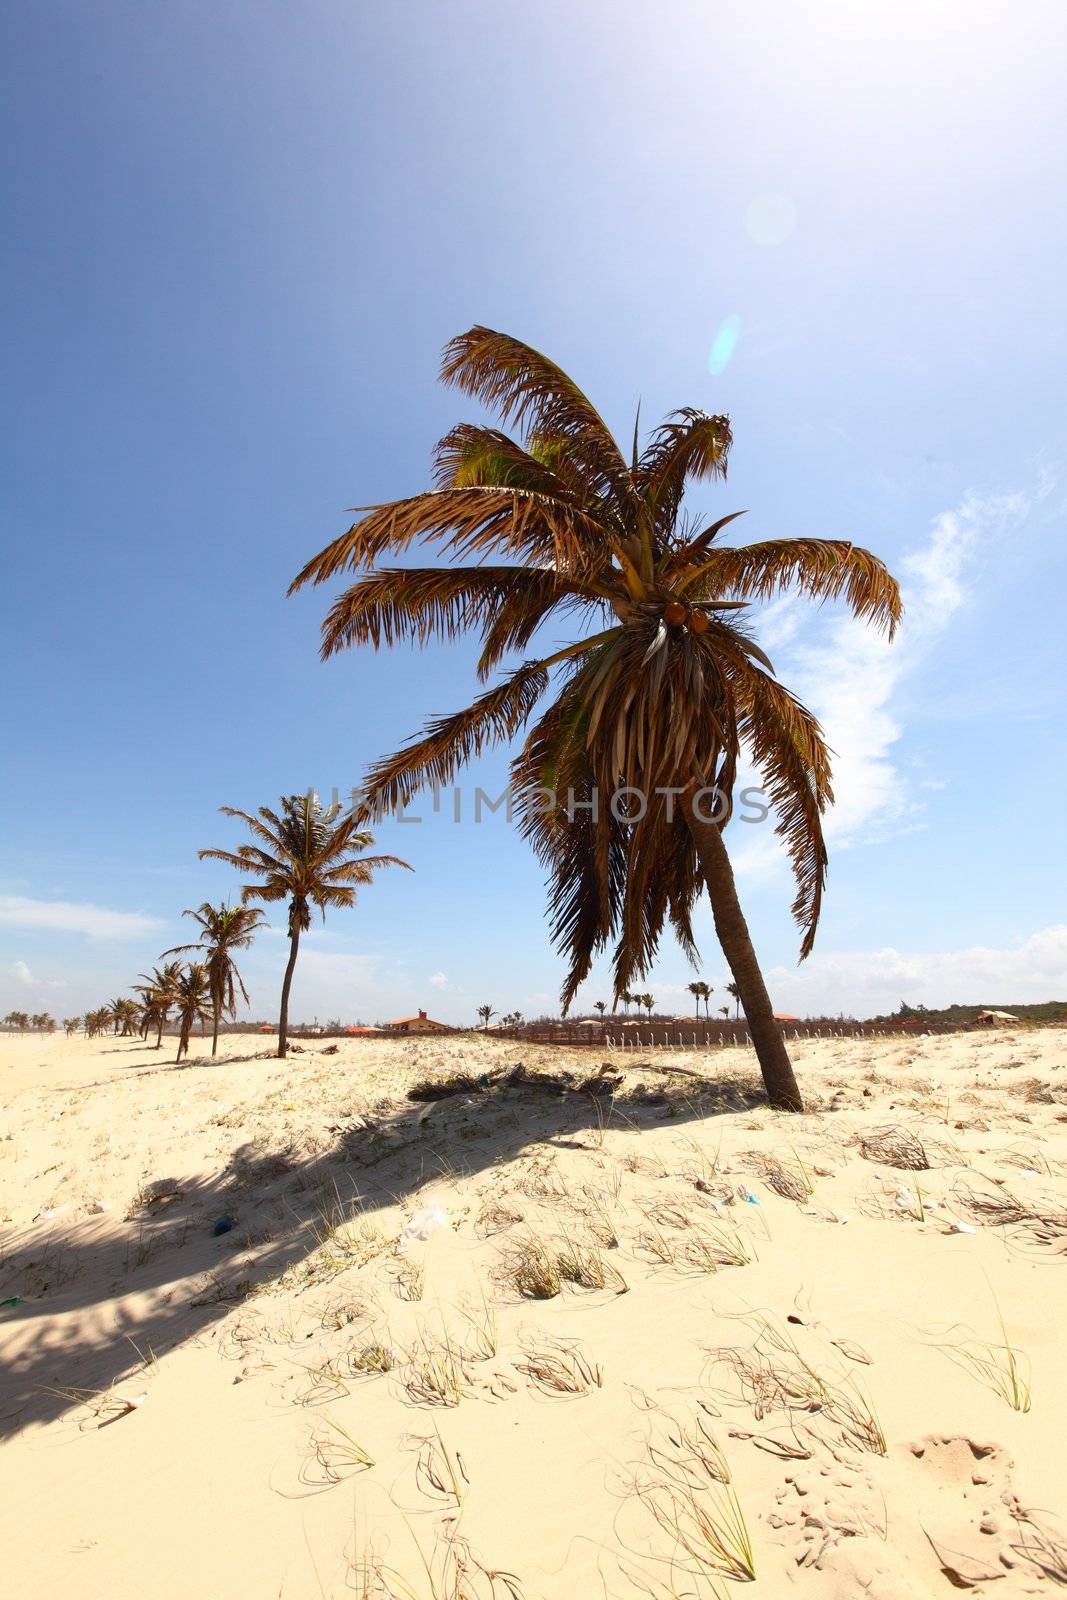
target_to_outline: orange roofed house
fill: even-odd
[[[398,1033],[415,1034],[440,1033],[452,1031],[451,1026],[429,1018],[424,1010],[420,1009],[416,1015],[394,1020],[388,1024],[391,1030]]]

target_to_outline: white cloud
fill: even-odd
[[[33,973],[26,962],[18,959],[8,971],[8,975],[24,986],[38,988],[58,989],[66,986],[62,980],[48,980],[37,978]]]
[[[429,977],[428,981],[431,986],[439,990],[443,990],[449,987],[449,980],[444,972],[439,971]]]
[[[1067,999],[1067,925],[1053,925],[1005,948],[974,947],[947,951],[899,951],[890,947],[874,951],[847,951],[813,955],[799,968],[775,967],[765,975],[776,1007],[801,1015],[836,1014],[867,1016],[895,1011],[902,1000],[936,1007],[951,1004],[1011,1004]]]
[[[831,750],[835,801],[823,825],[828,842],[839,849],[916,828],[921,807],[892,756],[903,730],[891,704],[903,681],[938,644],[970,597],[969,577],[981,567],[983,546],[1016,526],[1030,509],[1028,496],[1017,494],[982,498],[969,495],[959,507],[934,517],[927,542],[899,562],[905,618],[892,644],[882,634],[851,616],[838,617],[828,626],[801,596],[776,601],[761,618],[760,636],[773,649],[781,678],[818,715]],[[738,828],[733,835],[736,869],[747,877],[764,876],[784,863],[781,847],[768,827],[749,838]]]
[[[45,901],[23,896],[0,895],[0,925],[84,934],[92,939],[114,939],[135,936],[160,929],[166,925],[160,919],[141,913],[117,911],[91,904],[60,901]]]

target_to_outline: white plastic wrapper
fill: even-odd
[[[448,1215],[439,1202],[431,1202],[417,1210],[401,1230],[397,1247],[402,1251],[414,1242],[426,1242],[436,1230],[448,1227]]]

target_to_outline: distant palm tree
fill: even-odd
[[[67,1037],[71,1037],[78,1029],[82,1020],[80,1016],[65,1018],[63,1024]]]
[[[720,1012],[725,1018],[729,1018],[729,1006],[724,1006],[719,1008]]]
[[[698,980],[687,984],[688,991],[695,996],[695,1015],[698,1020],[700,1009],[700,1000],[704,996],[707,986]]]
[[[350,907],[355,903],[357,888],[371,883],[376,871],[391,864],[413,871],[408,863],[393,856],[365,856],[361,854],[373,841],[372,834],[358,826],[355,813],[343,814],[339,803],[324,809],[315,794],[282,797],[280,814],[262,806],[255,817],[236,808],[221,807],[223,814],[243,820],[257,842],[240,845],[236,852],[217,849],[199,850],[199,858],[222,860],[258,881],[242,886],[242,903],[288,901],[288,931],[290,951],[282,986],[279,1022],[278,1057],[287,1056],[289,999],[301,933],[310,927],[312,904],[318,908],[324,920],[327,907]]]
[[[142,1021],[145,1038],[149,1027],[155,1026],[157,1030],[156,1050],[161,1048],[163,1031],[168,1019],[169,1013],[176,1001],[178,987],[182,972],[182,965],[178,960],[154,968],[151,974],[142,976],[143,982],[135,988],[142,997]]]
[[[107,1009],[113,1031],[123,1037],[131,1037],[137,1025],[139,1012],[136,1002],[128,997],[120,997],[110,1002]]]
[[[186,909],[182,914],[191,917],[200,925],[201,932],[198,944],[180,946],[164,952],[164,955],[186,954],[192,951],[202,951],[206,957],[211,987],[213,1032],[211,1055],[216,1056],[220,1018],[223,1012],[235,1019],[237,991],[247,1006],[248,995],[232,954],[250,945],[256,932],[266,924],[261,909],[243,904],[215,906],[205,900],[197,910]]]
[[[183,969],[178,983],[175,1002],[180,1029],[176,1061],[180,1062],[183,1055],[188,1053],[190,1032],[194,1022],[205,1022],[211,1015],[210,975],[205,963],[193,963]]]
[[[734,1000],[736,1005],[736,1020],[739,1020],[739,1016],[742,997],[739,986],[734,982],[730,982],[725,986],[728,993],[730,993]]]
[[[681,515],[688,480],[724,477],[732,433],[728,418],[685,408],[675,412],[627,459],[589,399],[558,366],[517,338],[477,325],[447,345],[441,376],[522,429],[521,441],[486,425],[459,424],[437,446],[435,489],[375,508],[306,564],[290,588],[357,574],[324,619],[322,653],[480,634],[482,679],[564,614],[573,619],[572,640],[541,659],[526,660],[462,711],[433,720],[423,735],[374,766],[366,781],[375,805],[404,805],[421,787],[448,784],[460,768],[487,748],[525,734],[511,774],[523,829],[548,873],[553,935],[569,961],[561,998],[566,1011],[600,950],[615,944],[615,995],[648,972],[666,925],[694,957],[693,910],[706,890],[711,900],[716,934],[739,986],[770,1100],[778,1108],[801,1110],[801,1097],[744,918],[723,836],[739,764],[746,751],[760,770],[793,864],[802,958],[811,950],[820,913],[827,861],[820,816],[831,798],[829,754],[816,719],[779,681],[747,625],[748,608],[794,585],[813,600],[842,599],[856,615],[892,630],[902,613],[898,586],[879,559],[848,541],[799,538],[732,547],[720,539],[736,513],[702,526]],[[403,564],[415,546],[434,543],[456,566]],[[640,813],[612,804],[620,794],[641,796]]]
[[[646,1008],[650,1019],[656,1002],[653,996],[649,992],[638,997],[640,1001]]]
[[[483,1027],[487,1030],[490,1019],[495,1014],[493,1009],[490,1005],[486,1004],[478,1008],[477,1015],[483,1019]]]
[[[606,1003],[601,1000],[594,1003],[594,1007],[600,1014],[602,1019],[607,1008],[606,1007]]]

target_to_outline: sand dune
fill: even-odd
[[[729,1593],[921,1600],[962,1588],[1003,1598],[1051,1593],[1065,1581],[1067,1238],[1067,1033],[1018,1030],[903,1041],[819,1040],[796,1045],[795,1063],[814,1110],[799,1120],[763,1108],[752,1054],[737,1050],[613,1059],[624,1076],[613,1097],[546,1090],[535,1076],[570,1068],[579,1082],[601,1058],[471,1038],[345,1042],[338,1054],[256,1059],[261,1040],[225,1039],[230,1055],[211,1065],[198,1041],[181,1069],[136,1041],[5,1038],[0,1046],[2,1283],[0,1420],[5,1583],[15,1594],[252,1600],[334,1597],[711,1597]],[[418,1102],[406,1098],[416,1081],[510,1066],[521,1058],[533,1081]]]

